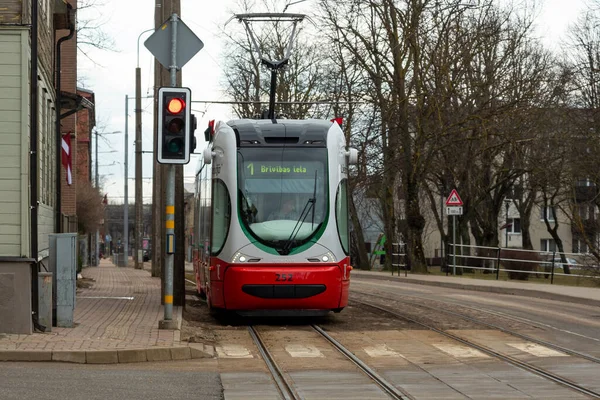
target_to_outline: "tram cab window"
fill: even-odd
[[[293,235],[298,244],[309,239],[318,229],[324,218],[323,212],[327,204],[327,153],[325,148],[240,148],[238,152],[238,189],[240,193],[240,214],[250,233],[265,244],[276,247],[281,243],[288,241],[294,230],[294,226],[299,223],[299,232]]]

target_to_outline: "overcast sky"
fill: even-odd
[[[154,27],[154,0],[101,0],[105,4],[98,9],[82,12],[81,19],[99,19],[103,22],[102,30],[116,42],[116,52],[92,50],[88,54],[93,61],[81,56],[78,61],[80,85],[95,92],[97,129],[106,134],[99,142],[99,172],[104,190],[111,202],[122,203],[124,194],[125,95],[129,95],[128,108],[128,183],[128,196],[130,205],[134,203],[135,160],[134,155],[135,125],[135,73],[139,37],[139,64],[141,69],[142,97],[152,95],[153,73],[153,57],[143,44],[152,32],[141,33]],[[224,73],[219,62],[223,44],[216,34],[233,13],[242,11],[234,8],[237,3],[233,0],[202,1],[196,0],[181,0],[182,11],[181,19],[204,43],[204,48],[183,67],[183,86],[191,88],[193,100],[231,100],[222,94],[220,87]],[[538,22],[538,31],[547,45],[552,46],[564,38],[566,27],[575,21],[583,6],[583,0],[542,0],[543,7]],[[196,135],[198,141],[197,152],[201,152],[204,147],[203,133],[209,119],[226,120],[234,117],[227,106],[195,103],[192,109],[198,120]],[[151,151],[153,140],[153,99],[142,99],[143,119],[143,151]],[[184,184],[191,185],[201,155],[193,155],[191,161],[184,169]],[[151,178],[153,154],[143,153],[143,178]],[[311,0],[291,6],[287,12],[310,14]],[[145,203],[151,203],[152,186],[151,179],[144,179],[143,194]],[[266,10],[258,9],[252,12],[261,12]]]

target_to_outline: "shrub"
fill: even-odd
[[[509,279],[520,280],[528,280],[531,274],[529,272],[538,270],[540,258],[538,254],[533,252],[506,249],[502,249],[500,257],[503,259],[502,262],[504,269],[513,271],[507,271]]]

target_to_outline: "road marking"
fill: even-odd
[[[380,357],[400,357],[405,358],[401,354],[389,348],[386,344],[381,344],[383,345],[378,345],[371,347],[364,348],[364,350],[369,356],[373,358]]]
[[[226,344],[221,346],[216,346],[216,351],[219,358],[253,358],[253,357],[249,350],[243,346],[234,344]]]
[[[304,358],[310,358],[325,357],[315,346],[311,345],[293,344],[285,346],[285,350],[293,357]]]
[[[549,357],[568,356],[567,354],[560,352],[538,344],[532,343],[506,343],[510,346],[522,351],[538,357]]]
[[[471,348],[466,346],[447,344],[433,344],[433,346],[446,353],[456,358],[489,358],[489,356],[482,352],[476,349]]]

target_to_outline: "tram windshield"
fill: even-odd
[[[242,223],[257,240],[269,246],[285,252],[308,241],[319,228],[326,217],[327,195],[327,173],[326,169],[327,153],[326,148],[285,148],[242,148],[238,150],[238,182],[239,198],[238,205]]]

